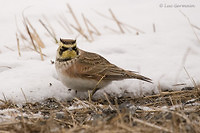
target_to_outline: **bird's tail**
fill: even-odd
[[[129,74],[128,72],[128,77],[131,78],[133,78],[145,81],[151,83],[153,83],[151,79],[141,75],[133,73],[134,72],[130,72]]]

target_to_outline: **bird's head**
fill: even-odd
[[[70,60],[77,57],[79,55],[79,51],[77,47],[76,40],[70,39],[60,39],[59,45],[60,44],[59,48],[57,50],[57,59],[61,61],[65,61]]]

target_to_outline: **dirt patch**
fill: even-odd
[[[187,88],[180,91],[167,91],[157,94],[138,98],[122,97],[114,97],[106,95],[104,99],[100,99],[95,101],[81,100],[76,98],[72,101],[59,101],[53,98],[49,98],[42,102],[28,103],[20,107],[8,101],[0,101],[4,104],[0,104],[0,132],[36,132],[52,133],[63,132],[82,132],[80,133],[107,132],[146,132],[180,132],[182,133],[187,132],[194,133],[200,131],[200,90],[197,88]]]

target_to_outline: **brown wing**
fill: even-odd
[[[116,66],[117,65],[112,64],[104,58],[101,56],[97,54],[83,51],[81,51],[82,56],[80,56],[78,61],[76,63],[77,68],[77,72],[76,72],[79,76],[91,79],[95,79],[99,80],[103,77],[104,80],[120,80],[130,78],[134,78],[142,80],[149,82],[151,82],[151,79],[145,77],[134,73],[130,71],[127,71],[123,69]]]

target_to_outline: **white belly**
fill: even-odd
[[[62,83],[70,89],[71,89],[79,91],[83,91],[92,90],[96,87],[97,88],[102,88],[108,85],[111,82],[101,81],[98,85],[98,81],[94,80],[90,80],[77,78],[69,78],[68,76],[60,74],[60,77],[59,75],[61,82],[62,80]]]
[[[79,91],[84,91],[93,90],[95,88],[102,88],[108,85],[111,81],[101,81],[98,85],[98,81],[90,79],[73,78],[68,77],[68,76],[63,74],[62,70],[63,69],[61,68],[65,66],[57,67],[59,66],[56,64],[56,68],[59,79],[61,80],[64,85],[70,89],[76,90]]]

